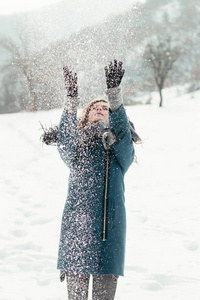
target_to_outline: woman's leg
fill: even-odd
[[[117,285],[117,281],[119,276],[115,275],[93,275],[93,283],[92,296],[92,300],[113,300],[115,295]]]
[[[68,273],[67,271],[66,275],[68,294],[68,300],[86,300],[88,299],[88,295],[89,281],[90,275],[88,274],[78,274]]]

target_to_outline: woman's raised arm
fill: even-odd
[[[76,72],[73,77],[72,73],[66,65],[63,69],[65,82],[65,86],[67,90],[67,96],[65,100],[64,109],[61,118],[59,126],[58,135],[58,150],[62,158],[67,165],[70,165],[71,161],[76,156],[78,144],[78,132],[77,109],[80,101],[78,95],[78,86],[77,82],[78,78]]]

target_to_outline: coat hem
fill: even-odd
[[[65,273],[78,274],[93,275],[112,275],[124,277],[124,274],[120,273],[120,274],[116,272],[90,272],[92,273],[88,272],[73,272],[63,269],[65,270],[61,269],[58,268],[58,270],[63,271],[67,272]]]

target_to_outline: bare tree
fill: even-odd
[[[11,55],[11,60],[9,64],[4,65],[1,69],[1,71],[5,70],[9,68],[17,73],[21,72],[21,74],[25,79],[25,83],[30,95],[31,100],[29,105],[28,105],[27,109],[31,111],[36,111],[37,109],[37,97],[34,86],[34,75],[37,64],[36,56],[29,52],[26,42],[20,34],[19,36],[19,40],[17,41],[5,38],[0,40],[0,45],[5,48],[7,52]]]
[[[196,53],[195,62],[195,64],[193,68],[191,73],[190,84],[188,91],[191,92],[196,91],[194,90],[199,90],[200,88],[200,51],[197,55]]]
[[[40,29],[39,25],[35,22],[34,18],[25,15],[25,16],[17,18],[14,20],[15,27],[14,31],[10,37],[5,37],[0,40],[0,46],[4,48],[10,57],[7,64],[1,67],[0,67],[4,73],[16,74],[16,88],[19,88],[14,91],[18,103],[22,104],[23,108],[31,111],[35,111],[39,109],[39,98],[38,94],[39,90],[39,86],[42,84],[43,76],[41,69],[43,56],[41,58],[41,53],[43,48],[45,44],[46,38],[45,33]],[[20,96],[19,98],[20,90],[23,85],[22,95],[23,93],[24,97],[23,104]],[[13,89],[15,88],[13,85]]]
[[[169,38],[165,39],[160,39],[157,41],[152,40],[152,41],[148,43],[145,49],[144,55],[143,55],[148,64],[152,70],[153,72],[153,76],[159,91],[160,97],[160,101],[159,106],[161,107],[163,103],[162,89],[170,71],[171,71],[175,62],[179,57],[181,52],[179,48],[176,46],[172,46]]]

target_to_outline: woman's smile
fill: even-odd
[[[105,102],[101,101],[92,106],[89,113],[88,119],[88,123],[93,123],[99,121],[108,121],[108,109],[109,107]]]

